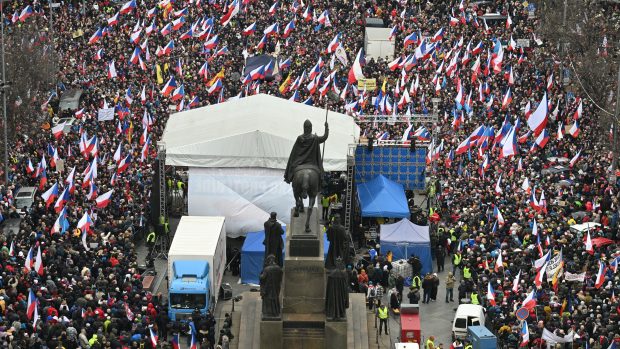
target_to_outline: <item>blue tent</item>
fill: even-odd
[[[264,239],[264,231],[258,231],[260,232],[248,233],[241,250],[241,282],[245,284],[259,284],[259,276],[263,268],[264,256],[264,247],[263,243]],[[326,258],[329,246],[326,234],[324,234],[324,258]],[[285,232],[282,236],[283,240],[286,241]],[[283,258],[285,253],[283,249]]]
[[[432,271],[432,262],[429,230],[429,226],[419,226],[411,222],[407,219],[403,219],[398,222],[391,224],[384,224],[380,226],[380,244],[382,254],[386,254],[388,250],[393,252],[393,260],[403,259],[407,259],[413,254],[419,257],[422,264],[422,269],[421,271],[423,275]]]
[[[368,182],[358,184],[358,196],[362,212],[362,217],[407,218],[411,217],[403,186],[381,175]]]

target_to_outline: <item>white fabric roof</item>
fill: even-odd
[[[380,225],[381,242],[386,242],[401,243],[405,242],[420,243],[430,243],[429,226],[419,226],[404,218],[398,222],[391,224],[384,224]]]
[[[322,135],[324,130],[325,110],[269,95],[260,94],[170,115],[162,140],[166,147],[166,164],[177,166],[222,168],[231,167],[251,167],[285,169],[290,152],[297,137],[303,133],[303,123],[307,118],[313,123],[313,132]],[[358,141],[360,130],[351,116],[330,111],[328,118],[330,133],[325,148],[324,164],[325,171],[345,170],[348,145]]]

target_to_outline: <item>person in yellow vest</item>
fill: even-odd
[[[467,344],[469,345],[466,345],[464,349],[473,349],[473,346],[471,344]]]
[[[420,275],[414,275],[412,279],[412,283],[411,286],[415,288],[420,289],[421,287],[422,282],[420,277],[418,276]]]
[[[155,244],[156,238],[156,234],[154,230],[155,229],[151,229],[151,232],[147,235],[146,239],[146,243],[150,254]]]
[[[425,349],[436,349],[435,344],[434,342],[435,338],[434,336],[430,336],[427,340]]]
[[[461,252],[457,250],[457,252],[453,255],[452,260],[453,265],[452,274],[455,275],[456,275],[456,271],[460,266],[462,261],[462,257]]]
[[[480,303],[477,291],[475,290],[474,290],[471,295],[471,304],[476,305],[480,305]]]
[[[470,267],[468,266],[470,265],[466,265],[463,269],[463,279],[468,280],[470,280],[472,276]]]
[[[385,334],[388,335],[388,319],[389,315],[388,313],[388,309],[385,304],[380,304],[380,300],[379,302],[379,306],[377,309],[377,318],[378,316],[380,322],[379,327],[379,334],[381,334],[383,328],[385,327]]]
[[[329,197],[325,195],[321,197],[322,213],[322,218],[325,222],[328,218],[328,214],[330,202]]]

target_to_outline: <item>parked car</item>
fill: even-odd
[[[34,202],[34,199],[37,191],[37,187],[21,187],[15,197],[15,206],[18,210],[20,215],[22,218],[25,216],[26,212],[30,210]]]

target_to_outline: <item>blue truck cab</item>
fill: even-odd
[[[168,313],[170,321],[186,321],[191,315],[195,309],[199,309],[201,314],[206,314],[209,304],[210,297],[209,270],[209,264],[207,261],[195,260],[175,260],[172,265],[173,271],[173,277],[169,284],[169,309]]]

